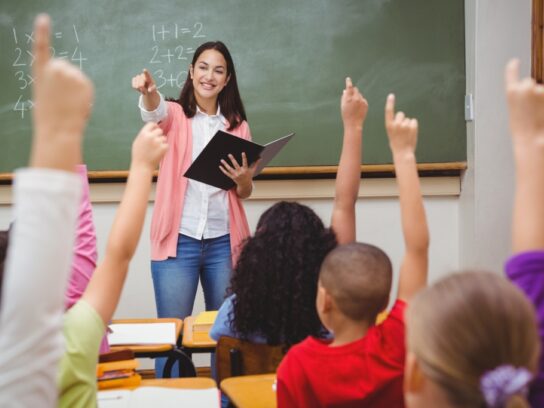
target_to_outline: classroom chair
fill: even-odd
[[[225,336],[219,339],[216,350],[216,361],[217,377],[218,383],[227,378],[236,376],[275,373],[277,368],[285,353],[283,346],[271,346],[264,344],[257,344]]]

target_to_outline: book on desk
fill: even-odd
[[[181,389],[161,387],[140,387],[133,390],[123,390],[99,391],[97,400],[99,408],[147,408],[151,407],[172,408],[192,408],[219,407],[220,403],[219,392],[217,388],[195,389]]]
[[[209,333],[214,323],[218,313],[218,311],[207,311],[199,313],[195,318],[192,327],[193,341],[196,342],[209,341]]]
[[[109,325],[108,341],[110,346],[125,345],[138,345],[161,344],[169,344],[176,345],[176,340],[175,323],[120,323]]]
[[[135,371],[139,364],[137,360],[132,355],[132,358],[128,358],[122,357],[122,359],[118,360],[113,359],[105,362],[99,362],[96,369],[97,383],[98,389],[101,390],[124,387],[135,387],[140,385],[141,381],[141,376]]]

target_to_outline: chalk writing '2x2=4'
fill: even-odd
[[[31,86],[34,81],[33,76],[28,71],[35,61],[35,57],[31,51],[31,47],[35,40],[34,36],[34,32],[26,32],[18,31],[15,27],[12,28],[13,40],[15,46],[13,56],[12,65],[15,69],[14,74],[19,91],[24,91]],[[75,43],[72,49],[66,50],[58,50],[53,47],[49,47],[52,57],[69,60],[83,69],[84,62],[88,60],[83,54],[80,48],[80,38],[76,26],[72,25],[71,29],[64,31],[57,31],[52,34],[54,39],[63,40],[70,40]],[[33,108],[33,102],[22,94],[20,94],[13,107],[13,111],[19,114],[23,120],[25,113]]]

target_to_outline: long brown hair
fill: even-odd
[[[424,374],[441,387],[451,404],[461,407],[485,407],[486,403],[479,383],[484,374],[504,365],[536,372],[540,348],[537,330],[537,321],[533,307],[520,290],[503,277],[490,272],[462,272],[445,278],[418,294],[408,308],[407,317],[407,349],[414,354]],[[530,407],[523,394],[515,394],[506,401],[505,407]]]
[[[194,67],[198,58],[204,51],[212,49],[217,51],[223,55],[227,65],[226,72],[229,79],[226,85],[221,91],[218,96],[218,103],[221,109],[221,113],[229,123],[228,131],[237,128],[241,123],[247,119],[243,103],[238,88],[236,73],[233,60],[229,51],[225,44],[220,41],[205,42],[197,48],[193,56],[191,64]],[[196,113],[196,99],[194,93],[194,88],[189,71],[187,77],[178,99],[167,98],[168,100],[179,103],[182,107],[186,116],[191,119]]]

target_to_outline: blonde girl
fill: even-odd
[[[448,276],[417,295],[407,311],[407,343],[408,351],[405,374],[405,395],[407,407],[529,407],[526,397],[529,385],[536,371],[540,349],[534,309],[521,291],[501,276],[488,272],[465,272]]]

